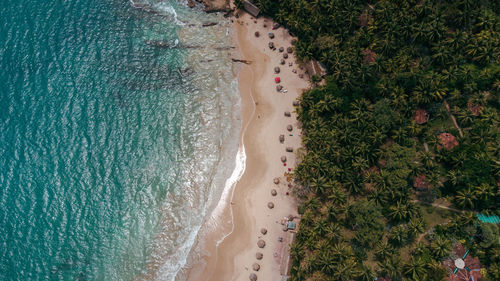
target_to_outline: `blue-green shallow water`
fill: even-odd
[[[149,1],[147,10],[134,8],[127,0],[78,0],[56,1],[32,0],[3,0],[0,9],[0,280],[137,280],[148,278],[170,280],[182,266],[203,219],[220,194],[221,185],[232,169],[231,157],[236,153],[237,118],[230,113],[239,107],[237,89],[227,54],[203,49],[158,48],[145,44],[146,40],[179,41],[186,44],[221,45],[230,44],[223,24],[200,32],[198,24],[207,17],[197,10],[189,10],[175,1]],[[195,58],[209,58],[202,63]],[[216,15],[210,20],[220,20]]]

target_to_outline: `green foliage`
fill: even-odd
[[[481,243],[480,241],[479,245],[484,248],[488,248],[495,244],[498,244],[500,235],[498,226],[494,224],[486,223],[482,223],[479,225],[480,233],[480,237]]]
[[[477,221],[472,213],[456,214],[447,225],[438,225],[428,230],[413,200],[424,199],[430,202],[444,195],[454,204],[453,208],[490,212],[498,212],[500,197],[497,186],[500,175],[500,119],[498,114],[500,82],[500,5],[498,1],[372,0],[307,1],[301,0],[256,0],[263,12],[283,24],[298,37],[294,52],[302,59],[317,59],[324,63],[328,72],[323,85],[303,93],[297,113],[302,126],[304,153],[299,156],[299,164],[293,173],[301,188],[297,192],[300,196],[301,225],[293,249],[292,280],[369,280],[373,276],[386,276],[396,280],[442,280],[446,274],[439,263],[450,254],[453,241],[461,240],[470,245],[472,236],[483,246],[476,254],[487,267],[487,278],[498,281],[500,274],[499,262],[491,257],[499,243],[492,243],[496,230],[488,228],[477,230]],[[443,149],[438,135],[444,132],[450,133],[457,138],[458,146],[450,150]],[[426,124],[418,125],[413,119],[416,109],[425,109],[430,117]],[[423,175],[428,188],[415,196],[415,177]],[[415,255],[401,261],[399,251],[407,248]],[[363,262],[373,255],[379,266],[369,268]],[[417,239],[423,232],[430,232],[425,240]],[[443,100],[449,104],[450,111],[443,104]],[[334,253],[344,253],[344,259]],[[414,241],[427,241],[419,245]],[[456,128],[451,115],[456,119]]]
[[[374,244],[379,241],[383,233],[385,223],[384,222],[382,214],[378,206],[376,206],[372,201],[360,200],[349,206],[346,215],[346,220],[349,227],[356,231],[354,241],[357,245],[368,248],[373,248]]]

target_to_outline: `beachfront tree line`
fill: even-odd
[[[500,1],[455,0],[365,1],[357,0],[256,0],[262,11],[284,25],[299,38],[294,49],[301,59],[319,59],[329,70],[323,85],[303,93],[297,111],[303,134],[303,149],[299,154],[301,160],[294,172],[302,217],[296,241],[291,247],[293,262],[291,280],[377,280],[443,280],[447,274],[442,262],[449,258],[455,244],[463,244],[481,263],[483,280],[500,280],[500,252],[498,225],[479,223],[476,212],[499,215],[500,189],[499,125],[500,55]],[[426,206],[434,202],[435,207]],[[419,109],[421,117],[416,118]]]

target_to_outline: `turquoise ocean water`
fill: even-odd
[[[0,280],[172,280],[184,264],[203,220],[215,206],[234,165],[239,129],[239,93],[228,50],[232,45],[226,22],[220,15],[206,15],[198,9],[191,10],[175,0],[149,0],[134,4],[126,0],[2,0],[0,11]],[[202,28],[201,23],[215,20],[218,25]]]

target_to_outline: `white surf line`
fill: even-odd
[[[256,112],[256,107],[254,95],[252,90],[250,86],[250,96],[253,108],[252,112],[249,118],[247,123],[242,130],[240,139],[241,143],[237,155],[236,161],[236,165],[240,164],[242,169],[238,176],[237,180],[234,182],[234,186],[231,186],[230,190],[224,190],[223,194],[227,194],[231,190],[230,202],[232,202],[237,184],[243,175],[245,171],[246,167],[246,155],[245,151],[244,140],[245,134]],[[229,207],[231,219],[231,231],[218,240],[216,244],[215,255],[215,265],[218,261],[218,249],[220,244],[229,236],[234,232],[234,219],[233,208],[231,204],[229,204]],[[255,74],[254,76],[254,72],[250,67],[252,78],[252,82],[254,82]],[[238,155],[240,155],[240,160],[243,160],[243,162],[238,162]],[[231,179],[236,171],[236,167],[233,174],[230,178]],[[216,208],[220,207],[218,205]]]

